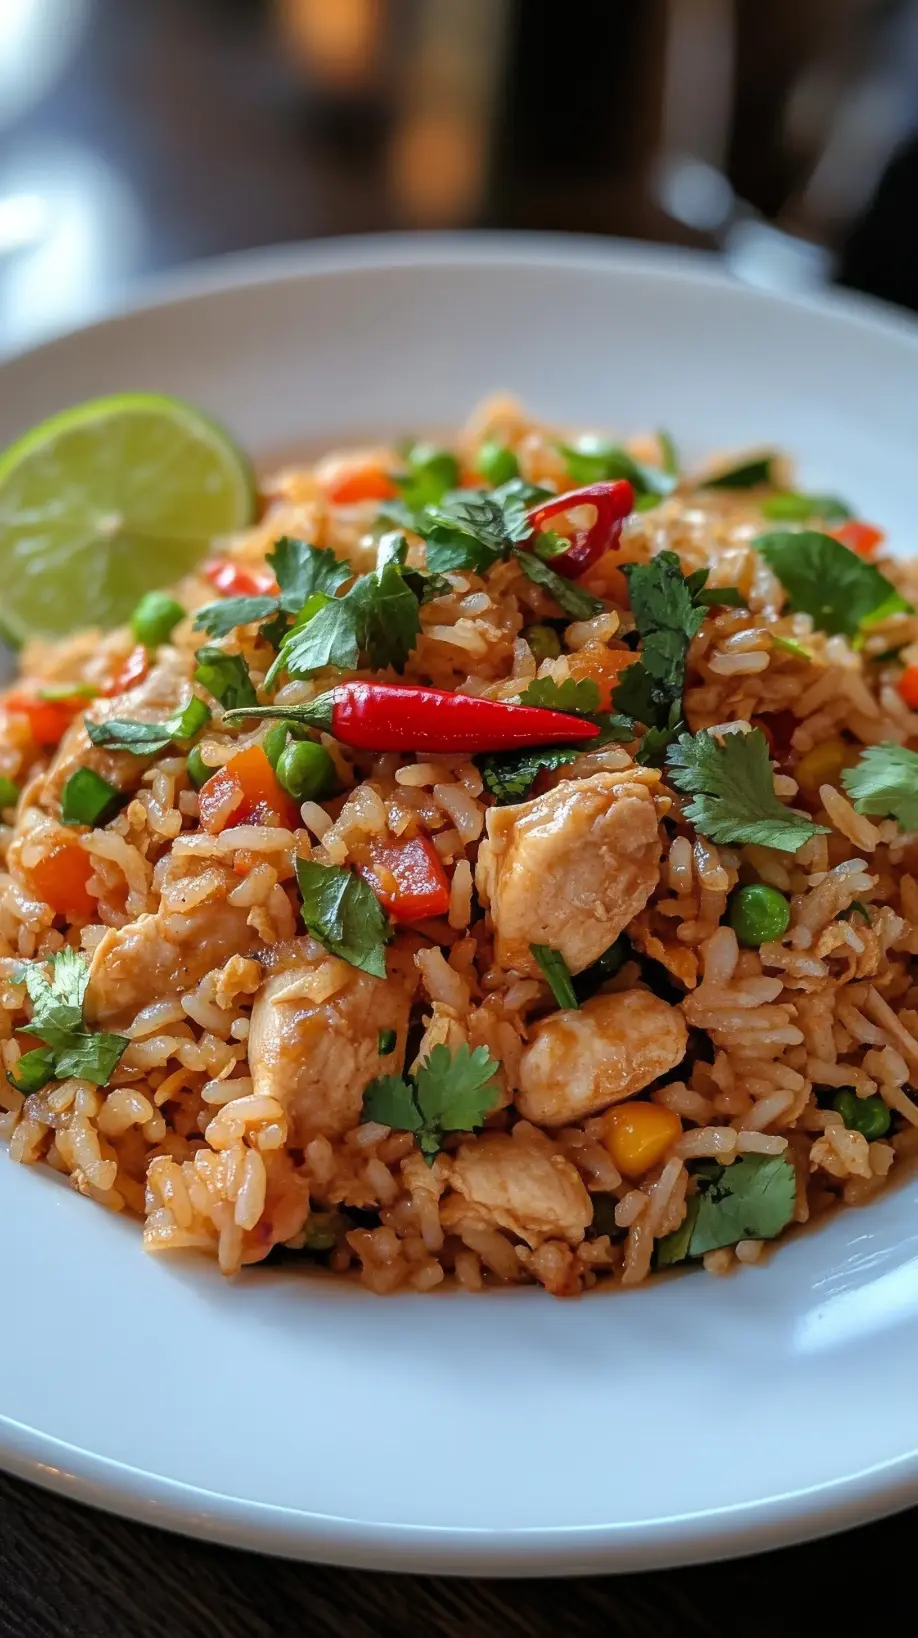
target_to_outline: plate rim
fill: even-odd
[[[0,1469],[81,1503],[140,1522],[233,1547],[345,1567],[417,1573],[544,1576],[649,1570],[727,1558],[804,1542],[881,1518],[918,1500],[918,1451],[911,1451],[843,1477],[744,1504],[673,1517],[593,1526],[552,1526],[494,1531],[444,1525],[373,1524],[220,1494],[156,1475],[58,1439],[0,1413]],[[859,292],[831,288],[817,293],[763,290],[735,278],[715,253],[597,236],[484,230],[360,235],[246,250],[150,275],[126,290],[105,314],[1,356],[0,370],[131,320],[138,315],[240,289],[349,271],[455,265],[621,271],[656,279],[676,278],[757,301],[835,317],[918,351],[918,318]]]

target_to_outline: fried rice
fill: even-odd
[[[215,594],[203,572],[174,589],[186,615],[130,681],[131,630],[89,631],[22,651],[17,694],[0,701],[0,774],[21,790],[0,831],[0,1126],[12,1161],[51,1166],[91,1201],[140,1218],[148,1252],[194,1249],[216,1258],[223,1274],[286,1258],[361,1279],[373,1292],[536,1283],[561,1296],[607,1281],[635,1286],[674,1260],[695,1202],[755,1156],[783,1165],[792,1190],[780,1233],[836,1207],[868,1204],[918,1146],[918,992],[910,965],[918,950],[918,838],[893,817],[858,812],[842,777],[866,746],[918,744],[918,718],[897,684],[918,650],[918,614],[898,608],[855,635],[830,634],[798,609],[753,541],[763,533],[762,488],[706,487],[702,472],[626,520],[620,543],[582,576],[600,611],[571,619],[511,555],[485,570],[451,569],[419,608],[421,628],[400,680],[512,702],[536,679],[594,681],[606,710],[623,667],[640,657],[625,565],[649,564],[665,550],[738,598],[709,605],[688,649],[682,716],[688,733],[768,733],[774,796],[818,827],[797,850],[715,842],[694,825],[666,757],[638,761],[640,739],[609,740],[540,772],[521,802],[497,805],[474,755],[359,751],[317,731],[335,767],[335,794],[299,803],[289,824],[270,813],[234,824],[230,808],[205,828],[185,749],[173,743],[146,757],[90,743],[82,717],[161,721],[197,694],[213,713],[197,744],[209,774],[266,737],[269,722],[234,722],[194,677],[202,637],[193,617]],[[386,979],[359,969],[303,929],[296,861],[361,869],[374,839],[428,838],[449,882],[448,904],[437,918],[398,923],[386,950]],[[259,523],[218,550],[256,583],[280,536],[331,549],[354,576],[373,570],[380,540],[379,496],[361,499],[349,476],[402,470],[403,452],[384,446],[334,454],[266,482]],[[128,1042],[106,1084],[54,1074],[37,1091],[17,1090],[17,1063],[36,1046],[23,963],[46,963],[68,946],[88,962],[87,1019]],[[428,1154],[414,1132],[369,1117],[364,1093],[382,1075],[416,1074],[436,1047],[484,1049],[496,1077],[493,1105],[470,1130],[445,1130]],[[513,400],[488,402],[453,442],[463,482],[480,486],[474,462],[484,440],[512,452],[524,480],[561,493],[571,487],[559,430],[531,422]],[[577,955],[585,923],[602,925],[620,954],[580,1007],[564,1008],[529,951],[554,916],[574,975],[596,964]],[[62,824],[61,791],[77,768],[90,767],[124,795],[117,816],[95,826]],[[769,886],[789,905],[787,929],[759,943],[739,942],[730,911],[740,886]],[[758,1236],[740,1212],[732,1238],[692,1257],[715,1274],[758,1260],[777,1231],[769,1218]],[[260,700],[275,653],[256,619],[215,640],[225,654],[242,656]],[[83,701],[57,745],[43,745],[17,698],[68,695]],[[336,669],[280,682],[275,704],[302,706],[348,675]],[[884,576],[918,603],[916,566],[878,558]],[[661,469],[667,450],[650,434],[627,442],[630,458]],[[885,1106],[874,1138],[839,1093]],[[78,854],[77,888],[61,894],[59,863]],[[424,569],[425,545],[408,527],[408,564]],[[793,489],[786,462],[767,491]],[[596,825],[606,825],[604,850],[589,852]],[[525,852],[538,819],[542,851]],[[555,633],[547,652],[532,629]]]

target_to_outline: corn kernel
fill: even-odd
[[[855,747],[836,736],[813,748],[801,757],[794,771],[794,776],[802,789],[808,794],[816,795],[823,784],[836,785],[843,769],[854,766],[858,759],[858,752]]]
[[[644,1102],[625,1102],[610,1109],[604,1118],[603,1142],[618,1170],[626,1177],[640,1177],[658,1163],[682,1134],[682,1123],[675,1112],[661,1105]]]

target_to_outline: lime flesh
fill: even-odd
[[[89,626],[111,627],[125,621],[144,592],[170,584],[188,573],[205,554],[212,538],[244,527],[252,520],[255,502],[254,478],[248,461],[223,429],[185,402],[158,394],[134,393],[96,399],[56,415],[29,432],[0,455],[0,632],[14,644],[36,635],[59,636]]]

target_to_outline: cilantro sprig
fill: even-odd
[[[390,666],[401,674],[420,633],[419,600],[415,574],[403,566],[408,543],[383,537],[375,570],[358,577],[341,598],[321,591],[311,594],[294,624],[281,643],[279,653],[265,680],[270,688],[284,671],[292,678],[306,678],[329,666],[352,670],[362,663],[377,671]]]
[[[193,679],[208,691],[228,711],[257,704],[257,696],[246,662],[242,655],[228,654],[215,645],[207,645],[195,652],[197,664]]]
[[[382,1076],[370,1082],[365,1091],[361,1122],[375,1121],[395,1129],[413,1133],[427,1165],[432,1165],[446,1134],[455,1131],[471,1131],[477,1129],[496,1106],[500,1095],[500,1085],[496,1078],[500,1067],[483,1045],[472,1050],[464,1043],[454,1053],[444,1044],[437,1044],[413,1076]]]
[[[110,719],[97,723],[86,720],[86,729],[91,742],[98,746],[122,750],[139,757],[155,755],[174,742],[185,745],[211,720],[211,709],[197,696],[192,696],[187,705],[159,722],[150,723],[121,719]]]
[[[38,1039],[42,1046],[22,1056],[9,1077],[21,1092],[36,1092],[53,1079],[81,1078],[99,1086],[107,1085],[129,1042],[126,1037],[106,1032],[91,1032],[84,1024],[84,1005],[89,973],[86,963],[76,951],[66,947],[49,958],[50,980],[42,962],[28,961],[16,972],[16,978],[25,984],[32,1006],[32,1019],[21,1031]]]
[[[699,833],[720,844],[758,845],[796,854],[815,834],[827,834],[827,827],[816,824],[785,806],[774,792],[768,744],[760,729],[746,733],[737,731],[726,734],[721,742],[705,730],[694,735],[684,734],[667,751],[670,782],[694,798],[685,808],[685,816]]]
[[[195,617],[194,626],[213,637],[223,637],[239,626],[269,620],[279,615],[297,615],[312,594],[321,593],[330,594],[353,574],[351,567],[338,559],[330,549],[314,547],[299,539],[285,535],[277,541],[267,557],[279,586],[278,596],[249,596],[221,599],[200,609]]]
[[[327,866],[315,861],[297,858],[295,867],[302,903],[303,920],[308,932],[328,950],[353,966],[379,978],[386,978],[385,945],[392,936],[392,929],[371,887],[351,869],[339,866]]]
[[[896,612],[915,612],[881,571],[832,537],[814,530],[776,531],[756,538],[752,543],[780,581],[786,593],[789,608],[810,615],[816,628],[855,639],[865,625],[875,623]]]
[[[855,767],[842,770],[842,782],[857,811],[862,814],[880,817],[892,817],[906,831],[918,830],[918,753],[892,742],[883,742],[865,748]]]
[[[695,1172],[698,1192],[688,1199],[686,1216],[679,1228],[659,1241],[655,1250],[658,1267],[670,1266],[746,1239],[772,1239],[779,1235],[792,1219],[796,1192],[795,1171],[786,1157],[747,1154],[725,1167],[712,1163],[700,1163]]]
[[[630,720],[608,713],[598,713],[599,691],[595,680],[567,678],[560,684],[548,677],[531,681],[519,698],[521,704],[589,717],[601,730],[595,739],[570,747],[552,745],[484,754],[474,758],[486,788],[498,806],[525,800],[540,772],[554,770],[611,741],[623,742],[633,737],[634,730]]]
[[[568,474],[574,483],[580,486],[608,480],[625,479],[631,483],[637,498],[637,510],[647,510],[673,491],[678,480],[678,462],[672,439],[660,440],[665,465],[656,466],[638,461],[623,448],[599,436],[586,433],[573,444],[559,443],[556,447],[564,460]]]

